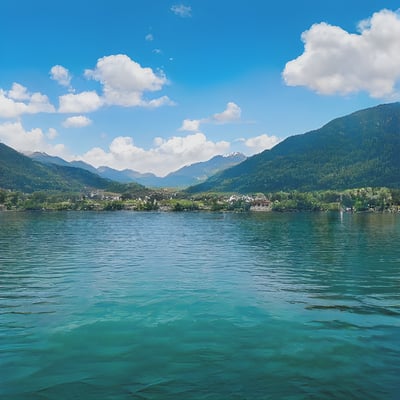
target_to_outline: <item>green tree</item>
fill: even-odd
[[[7,192],[3,190],[0,190],[0,204],[6,203],[5,202],[5,201],[7,197]]]

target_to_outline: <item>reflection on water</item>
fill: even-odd
[[[395,399],[399,391],[400,321],[400,256],[397,244],[400,238],[399,216],[390,214],[341,215],[337,213],[305,214],[154,213],[122,212],[109,213],[69,212],[63,213],[0,213],[0,398],[15,399],[124,398],[157,399],[267,399],[348,399]]]

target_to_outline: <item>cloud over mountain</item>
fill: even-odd
[[[0,118],[16,118],[24,114],[51,113],[55,112],[55,108],[49,101],[48,97],[39,92],[31,93],[24,86],[14,82],[10,91],[5,91],[0,88]]]
[[[263,151],[267,149],[270,149],[278,143],[281,142],[279,138],[275,136],[268,136],[267,134],[264,134],[244,140],[244,144],[251,150],[252,154],[255,154]]]
[[[11,121],[0,124],[0,142],[3,142],[19,151],[41,151],[60,156],[67,156],[65,146],[62,144],[51,144],[45,139],[53,139],[57,136],[57,132],[54,128],[50,128],[47,133],[39,128],[35,128],[28,130],[26,130],[20,121],[16,122],[9,122]]]
[[[230,144],[224,141],[214,142],[210,140],[202,133],[196,133],[181,137],[174,136],[168,139],[158,138],[154,139],[154,146],[148,150],[136,146],[132,137],[116,137],[110,144],[108,152],[98,147],[93,148],[81,157],[83,160],[97,167],[105,164],[116,169],[132,168],[136,170],[152,172],[160,176],[190,163],[207,160],[216,155],[223,154],[229,151]]]

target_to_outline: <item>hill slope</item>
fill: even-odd
[[[0,143],[0,188],[17,190],[29,193],[34,191],[47,190],[72,191],[79,191],[90,188],[101,189],[115,189],[115,183],[109,180],[104,179],[97,175],[83,169],[74,167],[54,164],[45,164],[35,161],[28,157],[18,152],[2,143]]]
[[[400,187],[400,103],[391,103],[363,110],[334,120],[317,130],[288,138],[271,149],[249,158],[240,164],[212,177],[202,184],[189,188],[189,192],[214,191],[253,192],[264,192],[284,190],[303,190],[340,189],[367,186],[375,186]]]

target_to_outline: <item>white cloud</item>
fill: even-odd
[[[52,140],[53,139],[58,136],[58,134],[57,130],[53,128],[49,128],[49,129],[46,136],[50,139]]]
[[[10,91],[8,91],[8,97],[13,100],[21,101],[30,99],[30,96],[28,92],[26,87],[25,87],[20,84],[14,82]]]
[[[168,82],[163,72],[157,74],[150,68],[144,68],[127,56],[122,54],[104,57],[99,59],[94,70],[85,70],[85,77],[99,81],[103,87],[103,92],[101,97],[96,91],[85,91],[77,94],[71,93],[59,97],[59,113],[84,113],[96,111],[101,107],[105,105],[114,105],[126,107],[140,106],[143,107],[154,108],[166,105],[174,105],[175,103],[165,95],[154,99],[143,99],[145,92],[153,92],[161,90]]]
[[[178,5],[174,5],[171,7],[171,11],[175,14],[183,18],[187,18],[192,16],[192,10],[190,6],[182,5],[184,4],[180,4]]]
[[[51,68],[50,73],[50,77],[61,85],[66,87],[70,87],[71,77],[69,71],[64,67],[60,65],[56,65]]]
[[[131,137],[117,137],[111,143],[107,152],[97,147],[92,149],[81,157],[85,161],[97,167],[103,165],[108,165],[117,169],[123,169],[127,168],[137,170],[143,172],[152,172],[160,176],[162,176],[185,165],[193,163],[207,160],[216,155],[225,153],[229,151],[230,143],[223,141],[217,142],[213,142],[207,139],[203,133],[197,133],[182,137],[172,137],[168,139],[155,138],[154,143],[154,147],[148,150],[136,146]]]
[[[101,97],[94,91],[87,91],[76,94],[72,94],[72,93],[65,95],[59,97],[59,113],[85,113],[95,111],[103,105],[103,101]]]
[[[48,113],[56,112],[54,106],[50,104],[48,97],[38,92],[32,94],[28,92],[27,88],[17,83],[14,83],[11,90],[7,92],[1,89],[0,90],[0,118],[15,118],[25,114]]]
[[[99,59],[94,70],[85,70],[85,77],[91,78],[100,82],[103,86],[103,96],[105,104],[112,105],[117,105],[127,107],[139,106],[146,107],[155,107],[173,103],[165,96],[158,99],[148,100],[143,98],[144,92],[154,92],[160,90],[169,82],[162,71],[157,74],[150,68],[144,68],[139,64],[128,57],[127,55],[120,54],[103,57]]]
[[[154,38],[153,34],[150,33],[146,35],[145,38],[146,41],[153,41],[154,39]]]
[[[56,130],[51,127],[46,135],[40,128],[36,128],[26,131],[19,120],[18,122],[7,122],[0,125],[0,141],[17,150],[23,152],[32,152],[37,151],[46,152],[53,155],[57,155],[61,157],[67,157],[67,152],[65,146],[62,144],[51,145],[46,142],[46,136],[49,137],[56,135]]]
[[[27,108],[26,104],[21,102],[17,102],[7,96],[7,95],[1,88],[0,91],[0,117],[7,118],[12,118],[17,117],[26,112]]]
[[[241,108],[236,104],[232,102],[228,102],[226,109],[221,113],[215,114],[212,118],[212,120],[216,122],[216,123],[223,124],[235,122],[240,120],[241,114]]]
[[[181,131],[185,131],[198,132],[200,128],[200,123],[203,121],[199,120],[195,120],[185,119],[182,124],[182,126],[178,129]]]
[[[69,128],[78,128],[87,126],[91,124],[92,120],[85,116],[80,115],[78,116],[73,116],[66,119],[62,124],[64,127]]]
[[[241,117],[241,108],[236,104],[232,102],[228,102],[225,110],[221,113],[217,113],[210,117],[196,120],[186,119],[183,121],[179,131],[193,131],[191,132],[199,131],[200,125],[204,123],[217,124],[225,124],[239,122]]]
[[[164,105],[173,106],[177,104],[171,100],[168,96],[164,96],[154,99],[151,100],[146,103],[146,107],[153,108],[157,108]]]
[[[38,92],[32,94],[28,105],[27,112],[27,113],[31,114],[42,113],[51,113],[55,112],[55,110],[54,106],[49,103],[49,100],[47,96],[42,94]]]
[[[323,23],[313,25],[308,31],[303,32],[302,37],[305,49],[303,54],[294,60],[287,63],[283,72],[283,78],[288,86],[305,86],[321,94],[344,94],[365,91],[375,98],[390,96],[394,96],[396,85],[400,78],[400,17],[398,13],[387,10],[383,10],[374,14],[370,19],[362,21],[358,26],[360,34],[351,34],[339,27]]]
[[[270,149],[280,142],[279,138],[275,136],[269,136],[265,134],[262,134],[262,135],[255,137],[247,139],[241,139],[244,143],[250,150],[251,155],[259,153],[265,150]]]

